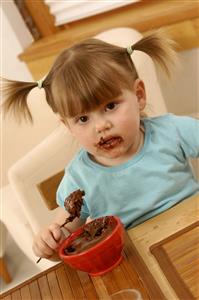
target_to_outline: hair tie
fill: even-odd
[[[129,45],[126,49],[128,54],[131,55],[132,55],[132,54],[134,50],[134,48],[133,50],[131,45]]]
[[[38,88],[40,89],[44,86],[42,86],[43,84],[43,80],[41,79],[37,81]]]

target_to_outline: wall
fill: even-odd
[[[8,183],[7,176],[7,171],[11,165],[15,163],[18,159],[22,157],[47,136],[58,124],[57,119],[48,107],[43,97],[41,101],[41,95],[43,96],[43,91],[36,88],[31,93],[29,101],[34,120],[34,124],[32,125],[24,122],[19,125],[13,117],[14,116],[9,115],[4,119],[1,114],[0,124],[1,128],[0,136],[1,140],[1,179],[0,188],[4,186]],[[24,48],[28,46],[32,41],[32,37],[26,27],[15,5],[12,1],[8,1],[4,2],[1,2],[1,31],[2,35],[1,40],[2,47],[1,48],[1,76],[11,79],[28,81],[32,81],[32,76],[24,63],[20,62],[17,57],[19,53],[22,53]]]
[[[163,94],[165,100],[167,105],[168,111],[181,115],[192,114],[199,114],[199,89],[198,85],[199,79],[199,48],[195,48],[188,51],[179,52],[180,64],[179,68],[174,71],[171,79],[166,78],[160,73],[159,75],[160,83]]]
[[[180,60],[181,64],[178,69],[174,72],[172,78],[169,80],[162,75],[162,73],[159,73],[159,80],[168,111],[174,113],[178,115],[190,115],[195,116],[199,118],[199,89],[198,85],[199,79],[199,48],[195,48],[188,51],[183,51],[179,53]],[[195,174],[199,181],[199,159],[191,159]]]

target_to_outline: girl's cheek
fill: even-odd
[[[86,135],[84,131],[80,129],[76,130],[78,129],[72,131],[72,135],[78,139],[79,141],[83,141],[85,139]]]

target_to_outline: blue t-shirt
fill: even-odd
[[[188,158],[199,156],[199,121],[189,117],[181,117],[168,114],[163,116],[151,118],[145,118],[142,120],[145,130],[145,140],[142,149],[127,162],[117,166],[107,167],[101,165],[91,160],[87,152],[82,148],[66,168],[64,176],[58,188],[57,195],[57,199],[58,205],[64,207],[64,200],[72,192],[78,189],[85,190],[84,204],[81,211],[81,218],[85,219],[89,216],[95,218],[107,215],[116,215],[120,217],[126,228],[132,227],[166,210],[182,200],[198,192],[199,192],[199,184],[194,177]]]

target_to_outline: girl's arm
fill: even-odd
[[[173,123],[176,128],[176,141],[178,141],[182,148],[187,158],[195,158],[199,157],[199,140],[198,136],[199,132],[199,120],[191,117],[183,116],[172,116],[171,114],[171,119]]]

